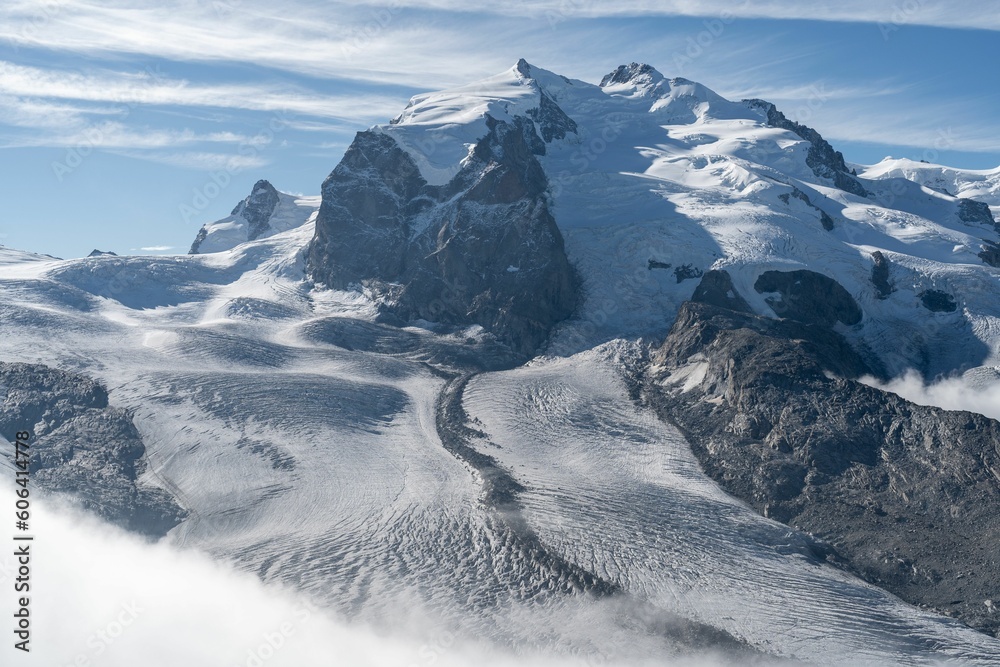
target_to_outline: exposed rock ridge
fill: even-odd
[[[544,141],[536,134],[534,121],[523,116],[505,122],[487,116],[488,134],[478,141],[458,174],[444,186],[431,186],[424,180],[412,158],[388,134],[373,130],[359,133],[340,163],[324,183],[315,239],[309,251],[308,266],[315,279],[335,289],[362,285],[378,298],[385,314],[405,321],[419,319],[455,326],[480,325],[520,354],[530,355],[545,341],[552,326],[571,314],[578,300],[577,280],[565,253],[562,237],[549,209],[546,176],[536,156],[545,153]]]
[[[664,343],[656,352],[644,395],[662,417],[683,428],[705,470],[727,490],[765,515],[812,533],[831,544],[857,574],[912,603],[929,606],[993,635],[1000,631],[1000,613],[986,602],[1000,598],[1000,560],[996,559],[995,540],[1000,531],[1000,423],[977,414],[919,406],[855,380],[877,372],[829,325],[763,318],[750,312],[724,272],[710,272],[680,313]]]
[[[815,130],[785,117],[772,103],[758,99],[749,99],[743,101],[749,108],[763,110],[766,115],[766,122],[769,126],[789,130],[811,144],[806,159],[807,164],[816,176],[832,180],[836,187],[861,197],[868,197],[869,193],[855,177],[847,166],[842,154],[836,150]]]

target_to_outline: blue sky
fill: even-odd
[[[65,257],[86,255],[93,248],[140,254],[186,252],[201,223],[224,217],[260,177],[284,191],[315,194],[357,131],[395,116],[413,94],[477,80],[509,68],[518,58],[571,77],[596,82],[620,63],[648,62],[665,74],[697,80],[729,98],[760,97],[775,103],[789,116],[816,128],[853,162],[872,163],[889,154],[978,169],[1000,166],[1000,14],[991,2],[950,3],[932,0],[843,0],[839,2],[640,0],[601,3],[584,0],[505,1],[486,11],[455,0],[405,0],[336,2],[240,0],[5,0],[0,7],[0,180],[4,202],[0,226],[0,244]]]

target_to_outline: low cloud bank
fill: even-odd
[[[30,609],[31,629],[30,654],[15,650],[12,620],[18,595],[12,590],[18,573],[9,535],[4,535],[0,561],[0,611],[4,620],[0,664],[46,667],[358,667],[544,667],[616,665],[625,664],[597,656],[510,655],[493,646],[484,646],[435,628],[417,629],[399,637],[389,637],[316,608],[296,592],[260,582],[257,578],[195,552],[158,543],[151,544],[72,509],[42,504],[34,497],[31,516]],[[667,663],[661,658],[652,663],[703,667],[722,664],[704,657]],[[13,489],[6,478],[0,481],[0,497],[14,503]],[[3,478],[11,471],[0,465]]]
[[[992,369],[981,368],[969,372],[959,377],[944,379],[927,385],[917,371],[910,371],[903,376],[886,383],[881,383],[870,377],[860,380],[865,384],[896,394],[907,400],[920,405],[940,407],[949,410],[964,410],[978,413],[994,419],[1000,419],[1000,373]]]

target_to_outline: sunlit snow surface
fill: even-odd
[[[912,350],[897,348],[915,335],[952,342],[934,358],[941,368],[964,364],[963,340],[983,346],[976,363],[995,363],[1000,312],[995,271],[977,260],[978,241],[994,233],[958,221],[949,197],[918,185],[904,212],[817,183],[803,163],[805,146],[791,133],[762,127],[749,111],[689,82],[675,81],[664,98],[624,86],[606,91],[536,70],[536,78],[581,127],[578,135],[551,143],[543,159],[568,253],[583,277],[586,301],[579,317],[560,328],[547,356],[517,370],[475,375],[464,391],[463,406],[483,436],[472,442],[523,484],[524,518],[549,552],[623,588],[626,606],[566,595],[551,584],[558,575],[513,546],[509,532],[482,502],[482,483],[475,471],[443,448],[435,424],[435,404],[445,383],[433,360],[460,348],[466,335],[441,336],[417,327],[396,330],[374,327],[375,306],[359,293],[314,289],[304,276],[304,253],[314,231],[312,222],[221,253],[177,257],[102,257],[64,261],[0,248],[0,331],[3,361],[37,362],[89,374],[109,386],[112,404],[130,409],[148,450],[147,482],[172,491],[190,516],[166,538],[173,545],[197,548],[272,581],[282,581],[350,619],[394,625],[413,615],[471,638],[569,653],[598,653],[625,662],[667,654],[664,641],[630,619],[628,606],[647,604],[724,630],[764,652],[826,664],[932,664],[955,657],[968,664],[1000,664],[1000,642],[928,613],[802,555],[803,538],[725,496],[699,469],[682,435],[630,401],[615,360],[634,353],[637,336],[662,337],[698,280],[678,281],[672,270],[649,269],[649,260],[700,269],[727,268],[742,295],[762,314],[769,308],[751,286],[762,270],[808,268],[835,276],[866,310],[867,318],[848,334],[907,366]],[[513,70],[471,90],[420,97],[388,131],[413,152],[429,181],[447,180],[479,135],[483,109],[521,112],[537,103],[537,91]],[[875,298],[867,253],[880,247],[899,268],[894,299]],[[920,306],[916,294],[930,286],[949,290],[963,301],[958,313],[933,315]],[[795,186],[838,221],[832,233],[821,228],[817,211],[794,198],[779,202]]]
[[[772,313],[764,298],[752,288],[763,271],[807,268],[836,278],[862,306],[866,319],[845,334],[876,351],[894,374],[920,364],[927,377],[975,366],[1000,364],[1000,299],[996,298],[998,271],[978,258],[985,240],[1000,241],[994,229],[960,220],[955,197],[976,196],[990,205],[998,204],[999,172],[969,172],[898,160],[857,169],[872,199],[849,194],[816,177],[805,162],[809,144],[790,131],[766,126],[763,112],[724,99],[701,84],[651,73],[631,82],[600,87],[525,64],[475,84],[416,97],[394,124],[380,127],[406,147],[431,183],[456,172],[471,142],[486,133],[485,113],[503,119],[538,105],[542,91],[576,122],[579,131],[550,143],[540,160],[549,178],[554,214],[564,236],[569,257],[580,270],[587,300],[579,321],[556,336],[552,351],[576,352],[595,339],[623,336],[663,336],[682,302],[690,297],[698,280],[677,281],[677,267],[728,269],[741,293],[759,313]],[[879,249],[892,265],[893,298],[880,299],[871,280],[872,252]],[[920,304],[921,293],[937,289],[956,296],[958,311],[932,314]],[[822,228],[820,209],[834,221],[832,232]],[[794,188],[809,197],[811,206],[791,195]],[[649,260],[671,265],[669,269],[649,269]]]
[[[166,539],[208,552],[270,580],[290,584],[339,613],[370,622],[405,618],[409,608],[453,631],[510,645],[548,645],[634,660],[663,651],[662,641],[622,621],[621,607],[537,590],[546,573],[509,547],[509,539],[480,502],[481,486],[473,471],[442,448],[434,424],[434,403],[443,383],[420,359],[420,345],[398,354],[361,352],[321,342],[322,324],[336,318],[372,319],[371,306],[355,293],[307,291],[302,274],[302,251],[313,231],[309,225],[222,254],[171,258],[98,258],[60,262],[6,250],[0,276],[4,360],[41,362],[91,374],[108,384],[114,404],[132,409],[150,455],[148,482],[172,490],[192,516]],[[975,665],[1000,661],[1000,642],[910,607],[874,588],[799,555],[801,539],[725,496],[700,472],[682,436],[630,402],[611,359],[632,344],[618,343],[564,359],[540,361],[520,370],[477,375],[467,388],[463,404],[490,439],[477,442],[528,488],[523,497],[527,521],[550,551],[623,587],[632,602],[644,602],[723,629],[768,653],[838,664],[881,660],[917,664],[959,655]],[[95,297],[110,284],[124,291]],[[404,334],[430,338],[428,331],[409,329]]]

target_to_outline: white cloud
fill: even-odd
[[[173,246],[165,245],[157,245],[155,246],[146,246],[138,249],[145,252],[165,252],[173,249]]]
[[[163,542],[152,544],[64,507],[53,512],[48,502],[34,501],[31,520],[36,541],[32,544],[30,614],[32,631],[30,655],[13,650],[10,629],[0,649],[0,663],[42,667],[85,665],[96,667],[176,667],[180,665],[223,667],[399,667],[404,665],[459,667],[475,664],[487,667],[580,667],[593,663],[527,651],[515,657],[498,648],[427,624],[417,609],[400,610],[404,621],[392,637],[324,611],[295,591],[269,584],[191,550],[179,550]],[[0,587],[8,593],[0,597],[0,616],[11,620],[17,603],[9,585],[16,573],[14,560],[6,548],[0,556]],[[0,496],[13,497],[7,482],[9,469],[1,464]],[[718,665],[706,659],[674,661],[676,667]],[[609,667],[626,663],[602,660]]]
[[[805,3],[792,0],[745,0],[735,2],[724,0],[621,0],[611,3],[576,0],[511,0],[503,3],[485,3],[476,7],[479,12],[539,18],[555,21],[562,19],[628,16],[674,16],[711,17],[725,15],[742,18],[801,19],[825,21],[923,25],[945,27],[1000,30],[1000,16],[992,3],[981,0],[974,0],[964,3],[961,11],[956,11],[954,4],[943,0],[915,0],[911,2],[896,0],[843,0],[839,2]],[[401,6],[449,11],[469,11],[468,4],[460,0],[400,0]],[[362,0],[351,2],[345,3],[360,6],[378,6],[377,2]]]
[[[881,383],[872,378],[864,378],[860,381],[871,386],[894,393],[914,403],[927,406],[934,406],[949,410],[964,410],[978,413],[994,419],[1000,419],[1000,373],[991,369],[977,369],[960,377],[944,379],[927,385],[918,372],[912,371],[886,384]]]
[[[31,2],[0,3],[0,39],[13,45],[92,55],[135,54],[181,61],[239,62],[329,78],[348,78],[369,83],[396,83],[404,85],[430,86],[440,82],[445,70],[453,84],[480,76],[482,60],[470,56],[483,39],[448,26],[403,20],[398,11],[372,7],[294,2],[276,5],[258,0],[223,0],[211,3],[177,2],[167,3],[137,2],[124,5],[80,0],[59,0],[41,17]]]
[[[115,149],[154,149],[169,148],[200,143],[220,143],[243,144],[250,146],[259,145],[259,140],[255,137],[227,132],[197,133],[189,129],[164,129],[133,128],[116,121],[106,121],[87,124],[83,118],[66,118],[67,128],[54,128],[45,117],[39,117],[39,127],[54,130],[46,133],[33,133],[29,135],[21,135],[3,143],[8,147],[81,147]]]
[[[126,156],[181,168],[209,171],[218,170],[225,170],[231,173],[235,173],[250,169],[255,169],[268,165],[269,161],[265,156],[258,153],[249,154],[245,155],[196,151],[172,151],[168,152],[156,151],[147,151],[121,150],[115,152]]]
[[[169,105],[214,107],[298,114],[358,123],[395,112],[405,101],[402,97],[360,93],[340,95],[328,95],[287,85],[255,84],[195,84],[183,79],[172,79],[153,69],[136,72],[128,72],[101,70],[88,73],[30,67],[0,60],[0,89],[8,95],[29,99],[49,98],[118,104],[107,112],[126,113],[137,105]],[[92,112],[85,107],[73,107],[78,112]]]

